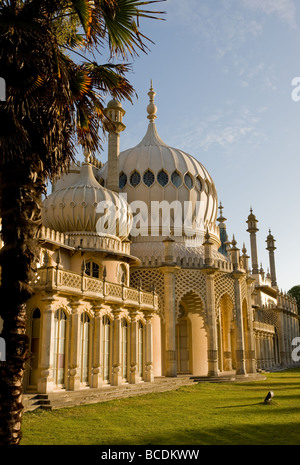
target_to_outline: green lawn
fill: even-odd
[[[259,382],[223,384],[202,383],[184,387],[172,392],[153,394],[96,404],[50,411],[37,411],[25,413],[23,417],[23,438],[21,444],[28,445],[202,445],[300,445],[300,368],[287,371],[267,374],[267,379]],[[272,405],[264,405],[263,400],[270,389],[275,393]]]

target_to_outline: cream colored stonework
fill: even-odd
[[[52,192],[44,203],[40,264],[33,283],[35,293],[27,304],[28,326],[32,357],[25,379],[26,391],[45,393],[60,389],[75,390],[130,383],[151,382],[158,376],[174,377],[180,375],[217,377],[226,372],[244,377],[278,365],[293,365],[291,340],[299,335],[299,321],[295,300],[279,291],[276,280],[275,239],[270,233],[267,240],[267,249],[270,255],[270,275],[260,268],[257,253],[257,219],[251,210],[248,225],[251,258],[244,247],[240,250],[235,239],[228,240],[222,205],[218,216],[218,201],[216,188],[210,175],[200,162],[181,150],[169,147],[159,136],[154,122],[156,117],[155,93],[151,85],[148,112],[149,125],[145,136],[138,145],[119,154],[119,136],[125,127],[122,121],[124,111],[119,103],[114,100],[108,104],[107,114],[115,124],[109,134],[108,163],[103,166],[87,153],[85,163],[73,165],[69,173],[56,181]],[[160,226],[156,235],[132,237],[126,227],[132,225],[132,216],[125,201],[119,202],[119,192],[127,194],[127,203],[141,200],[150,206],[151,201],[190,201],[193,206],[201,202],[201,224],[197,230],[197,239],[193,244],[187,235],[177,235],[174,223],[168,236],[163,235]],[[114,230],[99,230],[98,202],[109,200],[119,208],[118,228]],[[135,171],[140,178],[137,185],[131,185],[131,176]]]

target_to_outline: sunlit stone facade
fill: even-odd
[[[275,242],[271,232],[267,238],[267,247],[270,257],[270,273],[258,267],[257,246],[257,219],[251,210],[247,220],[250,244],[250,257],[245,247],[240,250],[234,237],[229,241],[222,206],[218,201],[216,188],[210,175],[201,163],[185,152],[168,146],[159,136],[155,125],[156,113],[152,85],[149,93],[150,103],[147,109],[149,122],[147,133],[137,146],[119,153],[119,136],[125,128],[123,123],[124,109],[114,99],[107,105],[107,114],[117,124],[109,135],[108,162],[103,166],[89,154],[85,154],[85,162],[72,166],[70,172],[56,182],[52,192],[44,202],[40,261],[33,285],[35,293],[28,303],[28,330],[32,357],[26,373],[26,390],[45,393],[61,389],[76,390],[128,383],[152,382],[154,377],[199,376],[217,377],[227,372],[237,377],[253,376],[259,369],[295,365],[292,356],[292,340],[300,334],[296,301],[279,290],[276,279]],[[155,216],[151,207],[165,207]],[[116,221],[107,213],[111,207],[115,213]]]

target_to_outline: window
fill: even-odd
[[[88,382],[88,378],[89,356],[89,348],[90,326],[90,321],[89,316],[85,313],[81,314],[80,327],[80,353],[79,364],[80,382],[87,384]]]
[[[67,319],[66,315],[62,309],[60,309],[55,312],[54,319],[54,356],[53,371],[54,381],[56,385],[64,385],[65,365],[65,352],[66,330],[66,323]]]
[[[87,261],[85,264],[85,274],[91,277],[98,278],[100,277],[100,268],[98,264],[92,261]]]
[[[130,184],[134,187],[138,186],[140,184],[141,178],[140,174],[136,171],[135,171],[131,174],[130,179]]]
[[[127,175],[125,173],[121,173],[119,177],[119,188],[122,189],[124,188],[127,182]]]
[[[124,380],[127,380],[128,376],[128,325],[126,320],[122,318],[121,328],[122,326],[122,333],[121,331],[122,339],[122,344],[121,349],[122,353],[121,357],[122,365],[122,376]]]
[[[127,273],[126,266],[123,264],[122,263],[119,267],[118,273],[118,277],[119,283],[126,285],[127,285]]]
[[[209,184],[207,180],[205,180],[205,184],[204,187],[206,194],[209,194],[209,190],[210,190]]]
[[[143,177],[143,181],[149,188],[154,182],[155,178],[153,173],[149,170],[148,170],[144,173]]]
[[[157,177],[158,183],[163,187],[167,184],[169,180],[168,175],[164,170],[162,170],[158,173]]]
[[[140,322],[139,321],[138,328],[138,372],[140,377],[142,378],[143,376],[143,371],[144,347],[144,328],[142,323]]]
[[[181,178],[180,174],[176,171],[174,171],[171,176],[171,180],[174,186],[176,187],[180,187],[181,183]]]
[[[103,365],[103,380],[109,382],[110,378],[110,321],[108,317],[104,315],[102,322],[102,343]]]
[[[30,373],[29,384],[33,386],[37,386],[38,368],[38,357],[39,351],[40,329],[40,324],[41,312],[37,307],[32,314],[31,327],[31,331],[30,350],[31,354]]]
[[[201,181],[199,177],[197,177],[196,180],[196,186],[199,191],[203,190],[202,189],[202,185]]]
[[[193,185],[193,182],[191,176],[187,173],[184,178],[185,183],[188,188],[191,189],[192,189]]]

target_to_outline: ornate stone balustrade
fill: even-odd
[[[70,234],[64,234],[46,227],[42,226],[40,234],[40,239],[52,242],[73,248],[77,248],[101,250],[109,251],[115,253],[119,253],[125,255],[130,255],[130,242],[125,241],[123,242],[117,238],[106,236],[100,236],[93,233],[83,235],[78,233]]]
[[[278,296],[278,307],[282,308],[296,314],[298,313],[297,302],[295,298],[287,294],[280,292]]]
[[[206,265],[202,257],[186,257],[182,258],[178,257],[176,260],[176,265],[185,268],[193,268],[197,269],[206,268]],[[164,262],[163,257],[141,257],[142,266],[151,268],[152,267],[156,267],[163,266]],[[231,272],[233,271],[233,264],[228,261],[218,259],[214,259],[212,266],[222,271]]]
[[[253,327],[255,331],[262,332],[266,333],[273,334],[275,333],[275,329],[274,326],[269,324],[257,321],[254,321],[253,323]]]
[[[33,285],[35,290],[39,291],[44,290],[58,292],[62,294],[79,294],[83,297],[99,300],[104,303],[117,304],[123,306],[137,307],[146,310],[158,310],[158,296],[154,293],[140,290],[125,286],[125,285],[89,277],[73,272],[63,270],[58,267],[41,267],[37,273]]]

